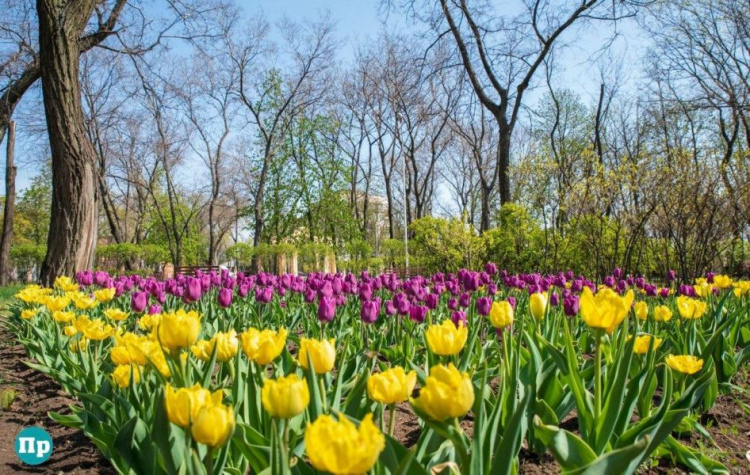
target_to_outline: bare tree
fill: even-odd
[[[285,75],[280,70],[281,65],[271,59],[269,52],[270,47],[265,38],[265,25],[256,26],[250,32],[245,42],[241,44],[229,43],[230,56],[238,70],[239,80],[236,92],[249,114],[251,123],[258,130],[261,159],[254,185],[253,198],[253,214],[254,222],[253,245],[258,246],[262,241],[265,224],[263,206],[269,171],[292,120],[309,107],[322,99],[328,93],[325,76],[329,71],[333,51],[332,26],[327,18],[317,22],[301,26],[287,22],[282,25],[281,32],[289,57],[290,64],[284,67]],[[259,69],[261,59],[266,59],[265,69]],[[257,269],[258,261],[253,259],[253,268]],[[266,57],[258,56],[266,52]]]
[[[539,69],[555,48],[561,48],[564,33],[575,25],[596,20],[614,21],[632,15],[635,9],[641,2],[625,2],[611,3],[604,0],[588,0],[569,2],[565,6],[559,7],[548,0],[525,0],[522,13],[515,16],[496,16],[490,2],[476,2],[470,5],[469,0],[439,0],[437,8],[426,18],[441,39],[448,35],[453,38],[460,60],[473,90],[481,103],[491,114],[498,126],[496,157],[498,164],[498,185],[501,204],[512,201],[510,177],[511,138],[518,121],[525,93],[531,87]],[[416,2],[412,0],[409,4],[416,12]],[[429,9],[436,3],[428,0]]]

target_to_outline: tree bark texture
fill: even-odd
[[[37,0],[37,10],[39,21],[40,60],[43,97],[52,158],[52,179],[53,183],[51,217],[46,256],[40,273],[40,283],[50,286],[59,275],[72,275],[76,272],[90,267],[96,245],[98,222],[96,187],[96,162],[94,149],[86,133],[83,116],[79,80],[80,36],[94,9],[97,0]]]
[[[4,205],[4,210],[2,234],[0,237],[0,285],[7,286],[10,279],[10,249],[13,231],[13,225],[15,205],[15,181],[17,168],[14,164],[15,122],[10,121],[8,128],[7,153],[6,160],[6,197]]]

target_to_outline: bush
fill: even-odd
[[[15,245],[11,246],[10,255],[12,263],[21,268],[37,267],[41,266],[46,254],[46,246],[31,244],[24,244],[22,245]]]
[[[477,233],[473,226],[465,223],[458,219],[446,219],[430,217],[426,217],[413,221],[409,227],[412,236],[410,250],[418,259],[418,264],[425,268],[425,272],[430,273],[442,271],[454,272],[463,267],[474,269],[480,266],[484,257],[484,241]]]

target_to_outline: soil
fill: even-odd
[[[0,475],[20,473],[71,474],[112,474],[116,473],[109,463],[101,454],[93,443],[79,430],[62,426],[52,421],[48,416],[48,412],[70,413],[69,406],[76,402],[64,393],[59,385],[48,376],[31,369],[23,363],[28,360],[23,347],[15,342],[13,335],[0,326],[0,391],[11,389],[18,393],[8,409],[0,409]],[[15,439],[20,430],[30,426],[40,426],[49,432],[53,439],[53,451],[49,460],[39,466],[32,466],[22,463],[15,454]]]
[[[81,431],[62,426],[52,421],[46,414],[51,411],[67,414],[75,400],[63,392],[58,384],[48,376],[27,367],[24,363],[27,359],[23,347],[15,342],[12,335],[0,326],[0,392],[11,387],[18,394],[8,410],[0,410],[0,475],[19,473],[110,474],[116,473],[109,463]],[[686,445],[699,450],[708,456],[725,464],[733,474],[750,474],[750,403],[750,374],[744,372],[735,378],[736,390],[719,397],[714,408],[702,417],[700,421],[710,434],[712,441],[696,433],[680,441]],[[53,436],[54,448],[51,458],[40,466],[24,465],[17,457],[14,450],[15,437],[21,429],[33,425],[44,427]],[[419,439],[420,429],[417,417],[407,402],[396,406],[395,438],[407,447],[415,445]],[[548,475],[561,473],[550,453],[539,456],[522,447],[520,458],[520,473],[527,475]],[[668,459],[654,460],[651,467],[640,470],[639,473],[678,474],[689,473],[687,469],[675,465]],[[560,424],[570,431],[577,431],[577,421],[574,413]],[[473,431],[473,421],[469,415],[460,424],[470,436]],[[386,428],[389,421],[386,412]]]

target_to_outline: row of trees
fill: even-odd
[[[742,271],[750,221],[750,123],[748,115],[749,6],[733,1],[663,2],[587,0],[552,4],[544,0],[520,1],[505,14],[486,1],[420,0],[382,2],[385,17],[402,14],[414,24],[408,33],[384,32],[358,47],[354,59],[342,62],[333,21],[327,16],[303,23],[244,18],[241,8],[227,0],[169,2],[149,10],[130,0],[89,1],[43,0],[35,6],[12,0],[0,16],[0,141],[15,113],[24,143],[50,143],[29,149],[43,163],[51,156],[51,174],[40,176],[18,201],[14,244],[30,244],[20,222],[46,223],[21,208],[45,182],[50,191],[49,238],[32,244],[47,247],[41,280],[92,265],[96,243],[159,247],[173,264],[223,262],[228,246],[249,240],[251,264],[257,264],[263,246],[316,244],[348,257],[364,242],[374,256],[399,253],[394,241],[409,232],[421,263],[429,266],[435,239],[465,241],[460,261],[472,263],[475,257],[501,259],[523,269],[553,270],[566,265],[602,274],[614,265],[645,273],[677,267],[685,277],[718,265]],[[586,92],[562,80],[572,50],[593,30],[606,41],[583,62],[585,71],[599,71]],[[618,46],[624,33],[651,38],[642,75],[628,79]],[[453,216],[459,221],[434,222],[432,216]],[[468,241],[483,234],[480,252]],[[38,112],[40,79],[45,118]]]

